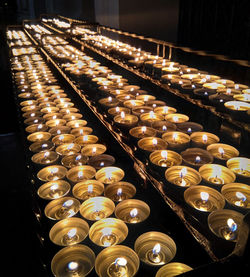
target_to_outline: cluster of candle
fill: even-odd
[[[36,55],[25,55],[11,59],[14,80],[22,114],[26,126],[27,139],[30,143],[29,149],[32,154],[31,159],[36,166],[37,178],[41,183],[37,192],[39,197],[47,201],[44,212],[47,218],[59,221],[50,229],[49,236],[52,242],[63,247],[54,257],[51,263],[54,276],[74,275],[79,276],[85,276],[93,269],[94,265],[99,276],[134,276],[138,270],[140,260],[151,265],[163,265],[169,262],[174,258],[176,251],[176,246],[173,240],[163,233],[151,232],[152,238],[146,242],[136,243],[134,251],[128,247],[116,245],[124,241],[128,234],[127,224],[137,224],[147,219],[150,213],[150,207],[144,202],[133,198],[136,193],[136,186],[122,180],[125,175],[124,171],[117,167],[113,166],[114,160],[112,156],[103,154],[106,150],[106,146],[98,143],[99,138],[92,134],[93,129],[86,126],[87,122],[54,76],[54,75],[41,56],[36,51]],[[80,244],[88,236],[93,243],[106,248],[95,257],[95,253],[87,246]],[[16,69],[16,63],[20,63],[22,69]],[[77,217],[78,211],[84,219]],[[145,244],[143,252],[139,250]],[[115,218],[110,217],[114,212]],[[141,236],[149,237],[146,233]],[[103,259],[108,259],[104,264]]]
[[[234,183],[237,177],[239,183],[243,177],[245,183],[249,182],[249,158],[238,158],[239,154],[238,150],[229,145],[220,143],[220,138],[213,134],[203,131],[203,126],[189,121],[189,116],[178,113],[176,109],[168,106],[165,102],[157,100],[154,96],[149,94],[138,86],[129,84],[128,80],[116,74],[83,52],[72,46],[67,45],[58,47],[56,52],[52,48],[47,48],[51,55],[57,58],[65,72],[75,80],[87,83],[96,93],[91,95],[99,100],[100,105],[104,108],[108,118],[122,130],[138,140],[138,147],[150,155],[151,162],[161,168],[167,168],[165,174],[166,180],[170,183],[186,189],[184,196],[185,201],[196,210],[210,213],[219,209],[223,209],[225,205],[225,198],[218,190],[223,190],[224,185]],[[236,206],[246,208],[248,200],[243,191],[245,184],[240,184],[232,208]],[[217,234],[226,239],[235,240],[235,234],[229,237],[226,231]],[[70,52],[67,56],[67,64],[60,54],[68,50],[70,46]],[[240,222],[227,226],[235,228],[228,232],[237,232]],[[195,189],[199,193],[192,193]],[[218,163],[212,164],[213,160]],[[175,66],[170,63],[170,67]],[[203,182],[203,186],[198,185]],[[215,188],[210,188],[211,184]],[[190,146],[195,148],[187,148]]]

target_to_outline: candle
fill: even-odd
[[[224,144],[214,143],[216,144],[212,144],[207,147],[207,151],[208,151],[216,158],[220,160],[227,160],[231,158],[236,157],[239,155],[239,151],[235,148],[229,145],[225,144]]]
[[[126,199],[132,198],[135,194],[136,192],[136,188],[130,183],[121,181],[114,184],[109,184],[105,189],[104,195],[112,200],[116,202],[120,202]]]
[[[195,132],[191,134],[190,137],[192,144],[195,147],[202,148],[206,148],[207,146],[211,144],[218,143],[220,139],[215,135],[211,133],[205,132]]]
[[[138,142],[138,147],[142,150],[148,151],[151,152],[157,150],[162,150],[166,149],[168,144],[162,139],[155,137],[143,137],[145,138],[141,138]]]
[[[169,132],[165,133],[162,135],[162,139],[168,143],[168,145],[169,149],[177,151],[181,150],[185,148],[189,145],[190,139],[189,135],[186,134],[181,132],[173,131],[175,132]]]

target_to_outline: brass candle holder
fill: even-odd
[[[183,122],[185,123],[180,123],[178,124],[178,128],[177,130],[185,133],[189,135],[190,135],[194,132],[198,132],[203,131],[203,126],[200,124],[193,122]]]
[[[190,142],[190,139],[189,135],[186,134],[181,132],[175,131],[171,132],[167,132],[162,135],[162,139],[167,142],[169,150],[170,149],[176,151],[180,151],[188,147]]]
[[[28,111],[30,112],[26,112],[22,114],[23,117],[27,119],[29,118],[40,117],[42,116],[42,113],[39,111]]]
[[[75,183],[83,181],[90,179],[94,177],[96,172],[95,168],[91,167],[93,166],[85,165],[81,165],[83,166],[76,166],[68,170],[67,174],[66,175],[67,179],[72,182]]]
[[[224,184],[231,183],[235,181],[236,177],[233,171],[224,166],[217,164],[205,164],[199,168],[199,172],[204,180],[209,183],[213,185],[219,186]]]
[[[60,109],[60,113],[64,115],[71,113],[76,113],[80,111],[76,108],[74,107],[70,107],[68,108],[64,108]]]
[[[56,199],[49,202],[46,206],[44,210],[45,216],[50,219],[55,220],[60,220],[74,216],[79,210],[80,208],[80,202],[76,199],[72,197],[61,197],[63,198]]]
[[[95,221],[108,217],[114,212],[115,206],[114,202],[108,198],[99,196],[100,197],[94,197],[90,198],[82,203],[80,209],[80,213],[84,218],[88,220]]]
[[[96,273],[100,277],[113,276],[111,277],[126,276],[132,277],[135,276],[139,268],[140,261],[138,256],[133,250],[126,246],[120,245],[117,245],[106,248],[99,253],[96,259],[95,266]]]
[[[209,145],[211,144],[218,143],[220,140],[221,139],[217,136],[211,133],[205,132],[195,132],[191,134],[190,137],[192,144],[193,147],[201,148],[205,148]]]
[[[89,160],[88,157],[81,154],[74,154],[70,155],[67,155],[62,158],[61,163],[64,166],[68,168],[73,168],[71,167],[79,166],[87,164],[88,160]]]
[[[88,180],[77,183],[76,186],[75,184],[72,190],[73,196],[77,198],[77,199],[84,200],[89,199],[89,198],[98,196],[102,194],[104,190],[104,186],[101,182],[94,180]]]
[[[165,120],[169,121],[176,124],[186,122],[190,119],[189,118],[187,115],[178,113],[170,113],[172,114],[168,114],[165,116]]]
[[[185,164],[194,168],[197,169],[203,165],[206,164],[210,164],[212,163],[214,159],[212,155],[207,151],[203,149],[199,148],[187,148],[185,151],[181,152],[181,154],[184,164]]]
[[[215,210],[223,209],[225,205],[225,200],[223,196],[216,190],[206,186],[202,186],[198,185],[200,186],[192,186],[186,189],[184,193],[184,196],[185,202],[193,208],[199,211],[204,212],[211,212]]]
[[[28,106],[36,105],[39,103],[35,100],[27,100],[20,102],[20,104],[21,107]]]
[[[59,155],[63,156],[72,155],[79,153],[81,149],[81,146],[77,144],[73,143],[64,143],[66,144],[62,144],[56,147],[56,151]]]
[[[85,146],[84,146],[81,151],[81,152],[83,155],[91,157],[94,156],[102,154],[107,150],[106,146],[102,144],[89,144]]]
[[[62,119],[58,119],[59,118],[55,119],[49,120],[46,122],[46,126],[48,126],[50,128],[58,126],[64,126],[66,124],[66,120]]]
[[[152,163],[155,165],[163,168],[170,167],[177,165],[180,165],[182,162],[182,157],[177,153],[173,151],[169,150],[157,150],[153,152],[152,152],[149,157],[151,163]]]
[[[50,132],[52,136],[54,136],[62,134],[68,134],[70,132],[70,128],[66,126],[55,126],[57,127],[53,127],[49,129],[49,133]]]
[[[136,85],[127,85],[122,88],[126,91],[133,92],[134,92],[140,89],[140,87]]]
[[[33,133],[29,135],[28,134],[27,140],[31,142],[35,142],[46,141],[50,139],[51,138],[51,134],[48,132],[35,132]]]
[[[41,112],[45,114],[50,113],[57,113],[59,111],[59,107],[46,107],[42,109],[41,108]]]
[[[241,101],[245,102],[250,103],[250,95],[248,94],[238,94],[233,96],[235,100],[240,101]]]
[[[133,99],[131,100],[127,100],[123,102],[123,105],[128,108],[131,109],[136,108],[134,107],[142,106],[144,105],[144,101],[140,100],[137,100]]]
[[[36,105],[32,105],[28,106],[25,106],[21,108],[21,110],[23,113],[30,112],[32,113],[33,112],[39,111],[40,109],[40,107]],[[43,113],[42,109],[41,112]]]
[[[128,199],[121,202],[116,206],[115,211],[115,216],[120,219],[127,223],[134,224],[139,223],[146,220],[148,217],[150,213],[150,207],[144,202],[140,200],[134,199]]]
[[[125,175],[124,171],[120,168],[116,167],[109,166],[111,167],[106,167],[102,168],[96,172],[95,178],[99,181],[105,184],[112,184],[118,182],[123,179],[123,178]]]
[[[142,94],[144,95],[140,95],[136,96],[137,101],[138,100],[141,100],[145,102],[145,103],[149,101],[155,100],[157,98],[155,96],[147,94]]]
[[[74,143],[75,143],[81,146],[84,146],[88,144],[95,144],[98,140],[99,138],[97,136],[93,135],[85,135],[81,136],[77,136],[79,137],[75,138]]]
[[[207,147],[207,151],[208,151],[212,154],[214,158],[225,161],[231,158],[239,156],[239,152],[237,149],[230,145],[218,143],[214,143],[216,144],[212,144]]]
[[[236,157],[229,159],[226,163],[227,167],[234,172],[237,176],[238,177],[247,181],[249,181],[250,177],[250,159],[242,157]]]
[[[166,180],[171,183],[178,186],[183,187],[187,187],[197,185],[202,181],[202,178],[198,171],[190,167],[182,166],[173,166],[166,170],[165,175]]]
[[[105,154],[103,154],[99,155],[93,156],[89,159],[88,164],[92,166],[98,170],[104,167],[108,167],[112,166],[115,162],[115,158],[113,156]]]
[[[89,127],[78,127],[80,128],[75,128],[71,130],[71,134],[72,134],[76,137],[84,135],[90,135],[93,131],[93,129]]]
[[[61,246],[65,246],[74,245],[79,243],[83,241],[87,236],[89,232],[89,227],[88,223],[84,220],[79,218],[74,217],[70,217],[59,221],[52,227],[49,233],[49,237],[52,242],[57,245]]]
[[[157,135],[162,136],[164,133],[169,132],[175,131],[177,127],[176,126],[175,124],[167,121],[156,121],[152,123],[152,128],[156,130],[157,130]]]
[[[73,107],[74,105],[74,103],[70,102],[62,102],[64,103],[60,103],[55,106],[60,109]]]
[[[89,231],[89,237],[92,242],[99,246],[106,247],[114,246],[114,245],[122,243],[126,238],[128,234],[128,228],[127,226],[122,220],[114,218],[104,218],[94,223],[91,227]]]
[[[53,258],[51,262],[51,269],[54,276],[69,276],[67,277],[74,276],[87,276],[92,270],[94,266],[95,262],[95,254],[90,248],[86,246],[81,244],[76,244],[78,245],[68,246],[60,250]]]
[[[68,113],[64,115],[63,118],[64,120],[69,121],[73,120],[80,119],[83,117],[82,114],[78,113]]]
[[[41,151],[41,152],[34,154],[31,158],[32,162],[39,165],[47,165],[55,163],[58,160],[59,156],[56,152],[52,151]]]
[[[185,264],[177,262],[173,262],[166,265],[165,265],[158,270],[156,274],[156,277],[171,277],[179,275],[187,272],[192,270],[194,269]]]
[[[227,87],[223,84],[219,83],[216,82],[218,80],[215,80],[215,82],[213,82],[204,83],[203,86],[203,88],[214,90],[220,89],[224,89]]]
[[[30,117],[32,118],[28,118],[24,120],[24,124],[30,126],[28,125],[37,124],[43,124],[45,121],[45,119],[41,117]]]
[[[126,114],[122,111],[120,114],[115,116],[114,119],[115,124],[116,124],[121,127],[124,127],[129,128],[135,126],[138,122],[138,117],[132,114]]]
[[[137,238],[134,245],[134,249],[141,261],[152,266],[160,266],[165,264],[169,262],[173,259],[176,254],[176,245],[173,239],[167,235],[163,233],[159,232],[155,232],[151,231],[151,232],[144,233]]]
[[[75,136],[71,134],[59,134],[61,135],[56,135],[56,136],[52,138],[52,142],[57,146],[65,144],[73,143],[73,142],[75,138]]]
[[[138,147],[142,150],[146,151],[151,152],[158,150],[162,150],[166,149],[168,145],[167,142],[160,138],[156,137],[143,137],[145,138],[141,138],[138,142]]]
[[[129,132],[130,135],[137,139],[140,139],[146,137],[155,137],[157,132],[156,131],[156,130],[150,127],[146,126],[138,126],[140,127],[135,127],[130,129]]]
[[[57,119],[59,121],[54,121],[53,123],[53,121],[49,123],[50,125],[54,123],[54,126],[52,127],[57,126],[62,126],[66,123],[63,121],[60,122],[64,123],[60,125],[60,123],[59,119],[62,119],[62,117],[61,113],[57,112],[58,113],[54,112],[56,113],[47,113],[43,115],[43,117],[46,121],[55,120]]]
[[[54,143],[51,141],[40,141],[42,142],[38,141],[40,142],[35,142],[30,145],[29,150],[34,153],[37,153],[42,151],[46,151],[46,150],[50,151],[54,149]]]
[[[242,214],[232,210],[224,209],[220,209],[222,210],[216,210],[209,214],[208,219],[208,225],[210,230],[218,237],[227,240],[231,241],[236,242],[238,235],[239,230],[243,220],[243,216]]]
[[[136,116],[140,117],[140,115],[144,113],[148,113],[154,110],[152,109],[154,108],[147,106],[137,106],[133,108],[132,109],[132,114],[136,115]]]
[[[116,116],[121,114],[121,112],[125,112],[123,113],[128,114],[130,113],[130,109],[128,108],[122,107],[116,106],[118,107],[115,107],[108,109],[108,113],[112,116]]]
[[[221,194],[224,196],[228,203],[238,208],[245,209],[250,209],[250,188],[248,185],[241,183],[233,183],[225,185],[221,188]]]
[[[45,183],[41,186],[39,188],[37,191],[38,196],[43,199],[47,200],[51,200],[63,197],[69,193],[71,187],[69,183],[67,181],[61,180],[55,180],[57,181],[52,181]]]
[[[152,111],[148,112],[150,113],[144,113],[140,115],[140,119],[144,125],[150,126],[152,127],[153,122],[161,121],[164,120],[164,116],[160,114],[158,114]]]
[[[118,100],[122,103],[125,101],[129,100],[133,100],[136,99],[136,96],[132,94],[120,94],[122,95],[117,95],[116,98]]]
[[[121,181],[116,183],[107,185],[104,192],[104,195],[109,198],[113,201],[116,202],[120,202],[124,200],[132,198],[136,193],[136,189],[135,186],[128,182]]]
[[[109,96],[110,97],[103,98],[98,101],[100,105],[101,104],[104,107],[108,109],[108,108],[115,107],[119,105],[119,100],[113,97]]]
[[[45,124],[34,124],[30,125],[27,127],[25,129],[26,132],[31,134],[32,133],[38,132],[42,131],[40,132],[45,132],[49,129],[48,128]]]
[[[175,113],[178,111],[174,108],[169,106],[160,106],[162,107],[158,107],[154,109],[154,112],[161,115],[165,116],[169,114]]]
[[[68,122],[67,122],[66,126],[67,126],[73,129],[73,128],[77,128],[86,126],[87,125],[87,121],[82,119],[77,119],[79,120],[72,120]]]
[[[50,165],[52,166],[48,166],[40,170],[37,174],[38,179],[39,179],[42,181],[48,182],[49,181],[55,181],[61,179],[62,179],[66,176],[67,170],[65,167],[58,165]]]

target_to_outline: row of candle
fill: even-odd
[[[151,208],[141,200],[125,200],[134,196],[136,189],[132,184],[125,182],[118,182],[124,177],[124,173],[121,169],[114,167],[104,167],[96,172],[94,167],[84,165],[71,167],[67,172],[66,167],[55,164],[60,154],[63,158],[69,158],[71,153],[63,153],[59,151],[58,147],[65,145],[68,139],[74,141],[67,144],[73,144],[75,140],[74,132],[81,131],[92,131],[89,129],[84,129],[87,122],[83,120],[71,101],[58,85],[52,85],[46,82],[46,77],[40,75],[41,65],[46,74],[51,74],[45,64],[41,62],[38,67],[36,61],[28,57],[18,60],[26,71],[19,71],[14,76],[20,99],[26,99],[19,104],[24,117],[24,122],[28,125],[26,130],[29,134],[27,138],[31,143],[30,150],[36,152],[31,159],[37,164],[44,166],[53,163],[43,168],[36,174],[40,180],[47,182],[39,187],[38,192],[39,196],[48,200],[55,199],[47,204],[44,211],[47,217],[60,221],[53,226],[50,232],[50,238],[54,243],[62,245],[76,245],[70,248],[66,247],[59,251],[52,260],[52,270],[55,275],[68,274],[77,274],[84,276],[92,270],[95,254],[87,246],[76,244],[84,240],[89,231],[91,241],[97,244],[106,247],[120,243],[126,238],[127,228],[125,223],[136,223],[140,222],[148,217]],[[139,258],[154,265],[162,265],[170,261],[175,256],[176,248],[174,241],[163,233],[149,232],[152,237],[151,243],[147,245],[147,251],[139,255],[140,249],[144,244],[138,243],[136,252],[129,248],[124,246],[115,247],[107,253],[103,250],[96,258],[96,270],[99,275],[104,277],[106,273],[116,276],[127,272],[127,276],[133,276],[139,268]],[[117,219],[113,218],[101,219],[112,214],[115,206],[112,200],[105,197],[95,197],[102,194],[104,185],[108,184],[104,191],[116,202],[122,202],[116,206],[115,213]],[[86,200],[82,204],[75,198],[66,196],[70,189],[70,184],[62,178],[66,175],[71,183],[75,184],[73,188],[73,195],[82,200]],[[88,222],[74,216],[79,210],[83,217],[88,220],[99,220],[88,229]],[[91,144],[90,154],[85,156],[98,156],[96,144]],[[97,262],[100,258],[113,257],[104,266]],[[84,134],[83,145],[88,144],[89,136]],[[79,153],[75,153],[80,163],[83,157]],[[137,239],[147,238],[150,234],[145,233]],[[86,261],[85,252],[87,257],[91,257],[92,261]],[[80,256],[76,252],[79,248],[82,252]],[[53,145],[57,146],[56,151],[52,151]],[[94,176],[96,176],[96,180],[88,180]],[[131,260],[131,254],[136,258]],[[76,138],[82,137],[80,133]],[[33,82],[33,76],[35,80],[35,86]],[[23,85],[27,86],[23,91]],[[188,270],[192,268],[186,266]],[[131,270],[131,266],[136,268]],[[65,264],[67,268],[65,273]]]
[[[139,68],[145,72],[158,79],[161,78],[162,83],[166,83],[170,86],[181,89],[181,92],[186,93],[195,98],[202,99],[206,105],[209,99],[209,105],[216,105],[221,110],[229,112],[237,119],[249,121],[249,115],[250,103],[249,93],[250,91],[248,85],[238,84],[231,80],[223,79],[219,76],[211,75],[207,72],[199,70],[195,68],[191,68],[186,65],[182,65],[177,62],[173,62],[151,54],[151,53],[143,51],[139,48],[135,48],[128,44],[120,41],[114,40],[102,35],[94,34],[89,35],[88,32],[83,31],[82,40],[87,44],[89,44],[109,55],[113,55],[119,59],[122,59],[135,68]]]

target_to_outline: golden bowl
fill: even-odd
[[[146,137],[155,137],[157,132],[156,131],[156,130],[150,127],[146,126],[138,126],[140,127],[135,127],[130,129],[129,132],[130,135],[138,139]]]
[[[68,168],[73,168],[71,167],[79,166],[87,164],[88,160],[89,160],[88,157],[81,154],[74,154],[70,155],[67,155],[62,158],[61,163],[64,166]]]
[[[70,127],[71,128],[76,128],[83,127],[87,125],[87,121],[85,120],[80,119],[76,120],[72,120],[68,122],[67,122],[66,126]]]
[[[42,151],[33,155],[31,158],[32,162],[36,164],[43,165],[48,165],[54,163],[58,160],[59,156],[56,152],[47,150],[48,151]]]
[[[104,218],[94,223],[91,227],[89,231],[89,237],[92,242],[97,245],[103,247],[107,247],[122,243],[126,238],[128,234],[128,228],[127,226],[122,220],[114,218]]]
[[[77,119],[81,119],[83,117],[82,114],[78,113],[68,113],[64,115],[63,118],[64,120],[69,121]]]
[[[233,171],[229,169],[228,168],[218,164],[205,164],[199,168],[199,172],[204,180],[209,183],[215,185],[221,185],[234,182],[236,178],[236,177]]]
[[[39,179],[42,181],[48,182],[49,181],[55,181],[61,179],[62,179],[66,176],[67,170],[65,167],[58,165],[50,165],[52,166],[48,166],[40,170],[37,174],[38,179]]]
[[[88,220],[95,221],[108,217],[114,212],[115,206],[114,202],[108,198],[99,196],[98,197],[94,197],[90,198],[82,203],[80,209],[80,214],[85,218]]]
[[[94,266],[95,262],[95,254],[90,248],[86,246],[81,244],[76,244],[78,245],[68,246],[60,250],[53,258],[51,262],[51,269],[54,276],[58,276],[71,277],[75,275],[80,277],[87,276],[92,270]]]
[[[89,198],[98,196],[102,194],[104,190],[104,186],[103,183],[100,182],[95,180],[87,180],[78,183],[75,185],[74,186],[72,190],[73,196],[77,198],[77,199],[84,200],[89,199]]]
[[[89,159],[88,164],[92,166],[98,170],[104,167],[108,167],[113,165],[115,162],[115,158],[113,156],[105,154],[103,154],[99,155],[93,156]]]
[[[62,180],[55,180],[57,181],[52,181],[45,183],[41,186],[39,188],[37,191],[38,196],[43,199],[50,200],[51,200],[63,197],[68,194],[71,188],[70,184],[66,181]]]
[[[126,91],[132,92],[136,91],[140,89],[140,87],[136,85],[127,85],[122,88]]]
[[[42,109],[41,108],[41,112],[45,114],[50,113],[57,113],[59,111],[59,107],[46,107]]]
[[[27,100],[20,102],[20,104],[21,107],[28,106],[37,105],[38,104],[36,100]]]
[[[189,135],[186,134],[181,132],[175,131],[171,132],[167,132],[162,135],[162,139],[168,144],[168,148],[172,150],[179,151],[184,149],[187,148],[190,142],[190,138]]]
[[[165,265],[158,270],[155,277],[171,277],[179,275],[192,270],[194,269],[185,264],[176,262],[173,262],[166,265]]]
[[[130,109],[129,108],[121,107],[117,107],[119,106],[108,109],[108,113],[112,116],[120,115],[121,112],[125,112],[123,113],[128,114],[130,113]]]
[[[64,115],[67,114],[72,113],[76,113],[80,111],[76,108],[74,107],[70,107],[68,108],[64,108],[60,110],[60,113]]]
[[[49,132],[36,132],[34,133],[33,133],[29,135],[28,134],[27,140],[31,142],[37,142],[46,141],[50,139],[51,135]]]
[[[49,233],[49,237],[52,242],[57,245],[62,246],[67,246],[76,244],[82,242],[87,236],[89,232],[89,227],[88,223],[84,220],[79,218],[74,217],[70,217],[59,221],[52,227]]]
[[[152,129],[153,127],[156,131],[157,129],[157,134],[160,136],[162,136],[164,133],[169,132],[175,131],[177,127],[176,126],[175,124],[167,121],[156,121],[152,123]]]
[[[250,175],[250,159],[243,157],[236,157],[228,160],[226,164],[228,168],[234,172],[237,176],[242,177],[246,179],[249,179]]]
[[[187,148],[185,151],[181,152],[181,154],[184,164],[193,167],[197,169],[201,166],[205,164],[211,164],[213,161],[213,156],[207,151],[201,148]]]
[[[89,144],[85,146],[84,146],[81,151],[82,154],[87,156],[91,156],[90,157],[102,154],[107,150],[106,146],[102,144]]]
[[[22,114],[23,118],[29,119],[30,118],[41,117],[42,115],[43,114],[39,111],[28,111],[30,112],[26,112]]]
[[[169,150],[157,150],[153,152],[152,152],[149,157],[150,161],[155,165],[162,167],[171,167],[176,165],[180,165],[182,162],[182,157],[177,153],[173,151]]]
[[[24,124],[30,126],[28,125],[37,124],[42,124],[46,121],[41,117],[30,117],[32,118],[28,118],[24,120]]]
[[[239,230],[241,226],[243,219],[244,216],[242,214],[232,210],[224,209],[220,209],[222,210],[216,210],[209,214],[208,219],[208,225],[210,230],[217,236],[223,239],[233,241],[235,242],[237,239]]]
[[[41,110],[40,109],[40,107],[36,105],[31,105],[29,106],[25,106],[21,108],[21,110],[23,113],[30,112],[32,113],[33,112]],[[42,109],[41,112],[43,113]]]
[[[51,119],[53,120],[49,120],[46,122],[46,126],[48,126],[50,128],[58,126],[64,126],[66,124],[66,120],[62,119]]]
[[[70,132],[70,128],[66,126],[55,126],[57,127],[53,127],[49,129],[49,133],[50,132],[52,136],[56,136],[62,134],[68,134]]]
[[[193,132],[190,136],[190,137],[193,147],[204,148],[211,144],[218,143],[220,140],[221,139],[217,136],[211,133],[205,132]]]
[[[93,129],[89,127],[78,127],[80,128],[75,128],[71,130],[71,134],[72,134],[76,137],[86,135],[90,135],[93,131]]]
[[[178,113],[170,113],[172,114],[168,114],[164,117],[166,118],[164,119],[168,121],[176,124],[185,122],[189,121],[189,117],[187,115]]]
[[[75,183],[87,180],[93,178],[95,175],[96,171],[94,167],[87,165],[84,165],[80,166],[76,166],[68,170],[67,174],[66,175],[67,179],[74,183]]]
[[[211,212],[215,210],[223,209],[225,205],[225,200],[223,196],[216,190],[206,186],[202,186],[198,185],[196,186],[192,186],[186,189],[184,193],[184,198],[186,203],[195,209],[204,212]]]
[[[177,110],[175,108],[168,106],[161,106],[156,108],[155,107],[154,112],[163,116],[165,116],[169,114],[176,113]]]
[[[156,137],[147,137],[140,139],[138,142],[138,147],[143,150],[147,151],[152,152],[156,150],[163,150],[167,148],[168,144],[163,139]]]
[[[55,104],[64,103],[65,102],[69,102],[72,100],[70,98],[66,97],[58,97],[60,98],[56,98],[54,101]]]
[[[99,277],[114,276],[127,276],[131,277],[135,276],[139,268],[140,261],[138,256],[133,250],[126,246],[120,245],[116,245],[103,249],[98,255],[95,262],[95,268],[96,272]]]
[[[156,98],[155,96],[146,94],[142,94],[144,95],[140,95],[136,96],[136,100],[141,100],[145,102],[153,100],[157,99]]]
[[[54,149],[54,143],[51,141],[37,141],[39,142],[35,142],[30,145],[29,150],[34,153],[37,153],[43,151],[50,151]]]
[[[233,96],[235,100],[240,101],[246,102],[249,103],[250,101],[250,95],[248,94],[238,94]]]
[[[126,107],[131,109],[139,106],[143,106],[144,105],[144,101],[140,100],[137,100],[133,99],[131,100],[127,100],[123,102],[123,105]]]
[[[74,105],[74,103],[70,102],[63,102],[65,103],[60,103],[55,106],[58,107],[60,109],[73,107]]]
[[[46,132],[48,128],[45,124],[33,124],[31,125],[30,125],[27,127],[25,129],[26,132],[32,134],[30,133],[40,132],[38,131],[45,132]]]
[[[165,175],[166,180],[171,183],[178,186],[183,187],[187,187],[195,185],[198,185],[202,180],[202,178],[198,171],[190,167],[182,166],[172,166],[172,167],[166,170]]]
[[[44,210],[45,216],[50,219],[55,220],[60,220],[74,216],[79,210],[80,208],[80,202],[76,199],[72,197],[61,197],[63,198],[56,199],[49,202],[46,206]]]
[[[61,113],[57,112],[58,113],[54,112],[56,113],[48,113],[43,115],[43,118],[47,121],[54,120],[59,119],[57,120],[62,119],[62,117]],[[63,126],[63,125],[64,124],[60,125]],[[59,120],[58,122],[60,122]],[[59,124],[58,126],[60,126]]]
[[[94,144],[98,141],[98,137],[94,135],[83,135],[81,136],[77,136],[79,137],[75,138],[74,143],[75,143],[81,146],[84,146],[88,144]]]
[[[81,149],[80,145],[73,143],[67,143],[63,144],[62,144],[58,146],[57,145],[56,151],[59,155],[64,156],[71,155],[79,153]]]
[[[61,135],[56,135],[56,136],[52,138],[52,142],[57,146],[65,144],[73,143],[73,142],[75,138],[75,136],[71,134],[59,134]]]
[[[147,113],[142,113],[140,116],[140,121],[141,119],[142,123],[147,125],[152,126],[153,123],[158,121],[162,121],[164,120],[164,116],[160,114],[158,114],[152,111],[151,111]]]
[[[229,110],[236,111],[246,111],[250,110],[250,104],[246,102],[240,101],[229,101],[225,103],[224,102],[224,106]]]
[[[135,224],[143,221],[147,219],[150,213],[150,207],[144,202],[140,200],[134,199],[128,199],[121,202],[116,206],[115,211],[115,216],[120,219],[127,223]]]
[[[136,190],[135,186],[128,182],[121,181],[116,183],[107,185],[104,192],[104,195],[109,198],[113,201],[116,202],[120,202],[127,199],[131,198],[136,194]]]
[[[231,183],[223,186],[222,185],[221,192],[221,193],[229,203],[237,207],[245,209],[250,209],[250,188],[248,185],[241,183]]]
[[[134,249],[141,261],[147,264],[154,266],[160,266],[170,262],[175,256],[176,254],[176,245],[173,239],[167,235],[163,233],[159,232],[151,231],[150,232],[144,233],[137,238],[134,245]]]
[[[220,160],[227,160],[231,158],[239,156],[239,152],[237,149],[230,145],[226,144],[218,143],[214,143],[216,144],[212,144],[207,147],[207,151],[211,153],[213,156],[214,157]]]
[[[111,167],[104,167],[97,171],[95,177],[97,180],[105,184],[112,184],[118,182],[123,179],[123,178],[125,175],[124,171],[120,168],[116,167],[109,166]]]
[[[136,96],[132,94],[120,94],[122,95],[117,95],[116,98],[118,100],[121,102],[123,102],[127,100],[135,100]]]

